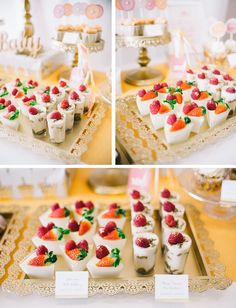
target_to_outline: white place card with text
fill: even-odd
[[[189,297],[188,278],[189,280],[188,275],[173,275],[157,274],[159,275],[155,275],[155,299],[158,300],[187,300]]]
[[[56,271],[55,290],[55,297],[58,298],[88,298],[88,282],[89,276],[87,271],[80,271],[82,272],[77,271],[73,272],[67,271],[58,271],[57,273]]]
[[[222,182],[221,195],[221,201],[229,201],[231,202],[236,201],[236,181],[230,180],[225,180]]]

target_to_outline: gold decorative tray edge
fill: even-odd
[[[6,273],[6,271],[5,266],[10,262],[11,258],[11,254],[14,250],[16,247],[16,241],[20,235],[21,231],[23,228],[26,215],[25,213],[27,209],[27,207],[18,207],[14,205],[0,205],[0,214],[7,213],[12,213],[12,216],[2,237],[0,241],[0,250],[1,254],[0,261],[0,281],[5,278],[4,277]]]
[[[31,150],[36,153],[49,157],[53,159],[57,158],[68,164],[74,164],[80,162],[80,157],[87,151],[89,142],[92,140],[93,135],[101,123],[103,118],[107,111],[107,107],[105,103],[101,100],[97,105],[92,113],[90,126],[86,125],[77,137],[77,141],[75,141],[72,149],[73,153],[56,147],[54,145],[35,138],[34,137],[30,138],[22,132],[17,132],[2,125],[0,125],[0,137],[8,138],[11,142],[17,143]]]
[[[15,253],[13,257],[15,261],[8,271],[8,278],[3,282],[2,287],[3,291],[10,292],[23,296],[24,295],[36,294],[42,296],[47,296],[54,295],[55,287],[54,281],[50,280],[40,280],[32,279],[28,280],[23,278],[22,272],[19,266],[19,263],[31,249],[26,248],[29,247],[33,247],[31,239],[35,232],[35,229],[38,224],[38,216],[48,208],[48,206],[40,206],[35,212],[33,218],[30,222],[24,233],[24,237],[19,246],[20,247]],[[189,279],[189,289],[193,292],[202,292],[212,288],[223,290],[230,286],[232,282],[229,278],[225,277],[225,270],[224,265],[220,263],[218,253],[215,251],[213,242],[209,239],[208,234],[200,217],[200,212],[191,205],[187,205],[187,210],[194,228],[198,242],[199,248],[205,260],[209,260],[207,266],[214,275],[213,277],[204,276],[194,277]],[[112,279],[108,280],[102,279],[89,279],[89,297],[100,293],[108,295],[114,295],[120,293],[132,294],[145,293],[154,293],[154,277],[150,277],[145,279],[131,279],[127,280],[121,279]]]
[[[236,116],[231,117],[224,123],[211,129],[199,134],[197,134],[187,141],[181,144],[181,148],[177,151],[171,150],[166,150],[166,145],[158,137],[149,125],[145,121],[141,115],[139,115],[135,109],[128,106],[128,102],[135,99],[135,95],[124,95],[116,99],[116,125],[117,137],[119,141],[126,149],[129,154],[136,163],[145,164],[170,163],[177,159],[181,159],[190,155],[194,152],[201,149],[205,146],[216,142],[226,136],[234,130],[236,129]],[[156,153],[157,160],[152,159],[153,153]],[[132,128],[127,126],[127,122],[132,122]],[[135,131],[138,131],[140,138],[135,135]],[[142,146],[144,141],[147,143],[147,147]]]

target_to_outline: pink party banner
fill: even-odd
[[[151,178],[151,169],[147,168],[131,168],[133,169],[129,169],[128,186],[128,191],[131,192],[132,190],[136,190],[144,192],[148,192],[149,190]]]

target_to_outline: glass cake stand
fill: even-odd
[[[196,178],[194,174],[194,170],[189,168],[186,169],[173,169],[172,174],[176,179],[184,190],[188,193],[188,195],[204,204],[204,209],[208,215],[214,218],[225,220],[230,219],[236,215],[236,202],[220,201],[221,190],[211,192],[198,189],[196,183]]]
[[[116,45],[117,49],[127,47],[125,48],[131,47],[139,49],[139,54],[138,63],[141,68],[133,70],[127,73],[125,80],[127,83],[136,86],[146,86],[155,83],[160,82],[163,78],[163,74],[159,70],[149,67],[148,65],[151,60],[148,56],[148,52],[147,48],[162,45],[168,44],[171,40],[171,36],[169,32],[167,32],[161,36],[155,36],[151,37],[147,36],[126,36],[116,35]]]

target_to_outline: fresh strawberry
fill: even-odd
[[[186,124],[184,120],[183,119],[179,119],[172,125],[171,130],[172,131],[177,131],[182,129],[185,128]]]
[[[234,87],[228,87],[226,90],[226,92],[231,93],[235,93],[236,91]]]
[[[134,212],[140,212],[144,210],[145,208],[142,202],[138,201],[137,203],[133,204],[133,208]]]
[[[30,98],[26,96],[22,99],[23,102],[27,102],[31,99]]]
[[[183,108],[183,113],[186,115],[192,110],[195,108],[192,106],[192,103],[186,103]]]
[[[85,207],[85,203],[81,200],[75,202],[75,207],[76,209],[80,209]]]
[[[73,91],[71,94],[70,98],[72,99],[70,100],[78,100],[79,98],[79,94],[78,96],[77,92]]]
[[[96,251],[96,257],[99,259],[101,259],[109,255],[109,251],[107,247],[102,245],[98,245],[100,246],[97,246]]]
[[[135,243],[136,245],[142,248],[146,248],[150,247],[150,240],[146,238],[143,238],[139,237],[141,238],[136,238]]]
[[[186,72],[189,74],[193,74],[193,71],[191,69],[187,69]]]
[[[77,245],[77,248],[82,249],[83,249],[88,252],[89,246],[87,241],[85,240],[80,241]]]
[[[211,100],[212,101],[208,101],[207,104],[207,109],[210,110],[215,110],[216,108],[216,103],[215,102]]]
[[[59,208],[55,210],[48,216],[51,218],[64,218],[65,216],[65,209],[63,208]]]
[[[86,86],[84,85],[80,85],[79,88],[80,91],[83,92],[87,90]]]
[[[205,79],[206,77],[207,76],[203,73],[201,73],[196,76],[200,79]]]
[[[8,107],[13,103],[9,100],[5,102],[5,106]]]
[[[163,205],[163,209],[167,212],[171,212],[175,211],[175,206],[172,202],[166,201],[165,201]]]
[[[116,223],[112,221],[111,221],[107,223],[104,228],[105,232],[109,233],[116,229],[117,227]]]
[[[106,236],[108,233],[106,232],[104,227],[100,227],[98,230],[98,234],[102,237]]]
[[[138,91],[138,96],[142,98],[142,96],[143,98],[146,93],[146,90],[144,89],[142,89]]]
[[[169,115],[167,119],[167,123],[170,125],[173,125],[177,120],[177,118],[175,114],[170,114],[172,115]]]
[[[131,194],[132,198],[135,199],[139,199],[140,197],[140,192],[136,190],[133,190]]]
[[[68,100],[63,100],[60,105],[62,109],[67,109],[69,107],[69,103]]]
[[[51,101],[51,98],[49,94],[46,93],[42,95],[42,102],[47,103]]]
[[[62,119],[62,115],[59,111],[55,111],[51,113],[50,119],[61,120]]]
[[[38,82],[36,81],[34,81],[32,85],[35,87],[38,87]]]
[[[184,242],[184,238],[182,234],[183,233],[174,232],[176,233],[171,233],[169,236],[168,240],[169,244],[174,245],[179,244]]]
[[[85,207],[90,210],[94,209],[94,205],[92,201],[89,201],[85,203]]]
[[[42,255],[46,255],[48,252],[47,246],[46,248],[44,245],[42,245],[38,247],[37,246],[36,253],[37,256]]]
[[[31,115],[37,115],[38,113],[38,109],[34,107],[30,107],[28,111]]]
[[[168,101],[172,101],[176,100],[176,96],[171,94],[168,94],[166,97],[167,102]]]
[[[91,222],[89,222],[89,221],[85,219],[86,220],[82,220],[80,223],[79,228],[79,235],[83,235],[90,230],[92,225],[91,226]]]
[[[5,100],[4,98],[0,98],[0,104],[4,105],[6,101]]]
[[[156,84],[155,84],[153,88],[154,91],[159,91],[162,87],[160,83]]]
[[[223,76],[224,80],[228,81],[232,81],[234,79],[228,74],[226,74]]]
[[[161,83],[161,88],[167,88],[168,86],[169,85],[165,82],[163,83]]]
[[[32,79],[28,81],[28,84],[31,85],[33,84],[33,80]]]
[[[74,219],[70,221],[68,225],[68,229],[69,228],[71,232],[75,232],[79,231],[79,225],[76,220],[74,220]]]
[[[166,198],[170,198],[171,196],[171,194],[169,190],[165,188],[165,190],[164,188],[161,192],[161,197]]]
[[[57,239],[57,237],[53,229],[50,230],[40,238],[44,239],[42,240],[56,241]]]
[[[215,69],[215,71],[214,69],[212,73],[216,75],[220,75],[221,74],[219,70]]]
[[[108,208],[110,209],[108,210],[117,209],[119,208],[117,203],[113,203],[111,204],[110,204]]]
[[[157,97],[155,92],[151,91],[148,91],[141,99],[143,101],[149,100],[153,99]]]
[[[59,89],[57,88],[59,87],[54,86],[56,87],[53,87],[51,91],[53,95],[54,94],[55,95],[60,93]]]
[[[160,105],[160,101],[156,100],[154,101],[150,104],[150,110],[151,114],[157,114],[159,112],[161,104]]]
[[[54,211],[58,209],[59,207],[60,209],[60,207],[59,203],[56,203],[51,206],[51,210]]]
[[[56,225],[52,222],[50,222],[48,223],[46,229],[47,227],[47,231],[48,230],[54,229],[52,228]]]
[[[171,110],[167,105],[163,104],[162,103],[159,110],[159,114],[163,114],[169,112]]]
[[[10,113],[11,112],[15,112],[16,111],[16,107],[14,105],[10,105],[8,108],[8,112]]]
[[[204,70],[208,70],[208,67],[205,65],[200,69]]]
[[[218,79],[217,78],[214,78],[210,79],[210,84],[213,85],[218,85],[219,83]]]
[[[12,91],[12,95],[15,96],[17,93],[18,91],[15,87]]]
[[[40,239],[41,238],[48,232],[48,229],[46,227],[42,226],[40,226],[37,231],[37,235]]]
[[[209,95],[207,91],[204,91],[200,93],[199,101],[200,100],[201,100],[205,99],[209,97]]]
[[[64,87],[68,85],[67,84],[65,81],[61,80],[59,83],[60,87]]]
[[[216,108],[215,110],[215,114],[219,114],[224,112],[228,109],[227,108],[225,104],[221,104],[219,103]]]
[[[198,107],[193,109],[188,113],[188,116],[192,116],[197,117],[203,116],[205,114],[204,112],[205,108],[204,110],[202,107]]]
[[[80,255],[80,251],[79,248],[75,247],[75,248],[70,250],[66,250],[66,254],[70,257],[70,259],[74,260],[78,260],[78,256]]]
[[[147,224],[147,220],[145,216],[142,214],[138,214],[134,217],[133,222],[136,227],[142,227],[146,225]]]
[[[191,98],[194,100],[198,100],[200,98],[201,92],[197,89],[198,90],[193,90],[191,94]]]
[[[47,257],[45,256],[47,255],[40,255],[36,257],[35,257],[28,262],[28,265],[37,266],[43,266],[46,264],[44,263]]]
[[[65,250],[67,251],[75,249],[77,247],[75,242],[73,240],[69,240],[66,244],[65,246]]]
[[[183,97],[181,93],[176,93],[175,95],[177,104],[182,104],[183,100]]]
[[[165,223],[170,227],[175,227],[177,222],[175,220],[173,215],[169,215],[165,216]]]
[[[120,239],[119,234],[120,233],[116,230],[114,230],[112,231],[105,236],[104,235],[104,239],[109,240],[116,240]]]
[[[95,264],[97,265],[95,266],[102,267],[111,267],[113,265],[114,261],[114,259],[108,256],[107,256],[103,258]]]

